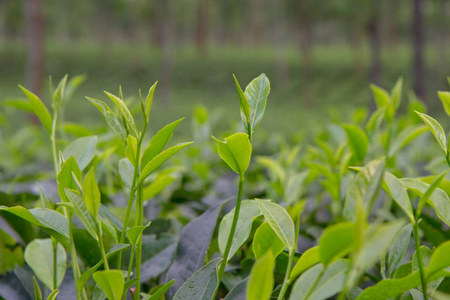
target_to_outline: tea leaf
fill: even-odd
[[[215,230],[218,217],[224,206],[230,199],[218,203],[212,206],[201,215],[187,224],[180,233],[180,237],[178,241],[174,260],[166,275],[166,280],[176,279],[175,284],[169,289],[168,294],[169,299],[174,295],[176,290],[196,271],[202,267],[208,249],[210,245],[212,236]]]
[[[257,261],[259,259],[269,251],[273,254],[274,259],[285,249],[285,245],[283,243],[271,227],[266,221],[256,230],[253,240],[252,245],[253,252]]]
[[[125,151],[125,154],[130,163],[134,166],[135,166],[137,158],[137,142],[136,138],[131,135],[129,135],[126,142],[127,144]]]
[[[382,108],[378,108],[371,116],[365,127],[366,131],[371,135],[378,130],[385,115],[386,107],[380,107]]]
[[[316,246],[309,249],[303,253],[300,257],[298,261],[295,265],[290,275],[291,280],[296,278],[297,277],[306,270],[315,265],[321,262],[320,257],[320,250],[319,246]]]
[[[59,291],[60,290],[56,289],[52,291],[47,298],[47,300],[56,300],[57,298],[58,293],[59,295]]]
[[[92,217],[81,196],[78,192],[66,188],[65,190],[68,198],[73,207],[75,213],[85,228],[90,234],[94,239],[98,241],[98,237],[95,228],[96,228],[94,219]]]
[[[430,262],[428,266],[427,273],[428,282],[432,281],[432,276],[439,272],[440,271],[450,266],[450,258],[448,254],[450,250],[450,241],[446,241],[440,245],[434,250],[430,260]]]
[[[199,270],[192,275],[180,288],[176,293],[173,298],[173,300],[189,299],[208,300],[212,299],[213,295],[218,283],[218,280],[216,270],[218,264],[220,263],[221,259],[217,258],[207,264]]]
[[[224,299],[225,300],[247,300],[247,286],[249,278],[247,276],[245,279],[241,281],[232,288]]]
[[[439,97],[448,116],[450,116],[450,92],[446,92],[438,91],[438,93]]]
[[[292,289],[289,300],[299,300],[308,299],[307,297],[311,292],[315,285],[318,281],[320,276],[324,271],[324,267],[322,264],[318,264],[309,269],[304,273],[302,275],[295,283]]]
[[[250,117],[251,109],[247,99],[240,86],[234,74],[233,74],[238,94],[240,104],[240,108],[243,116],[242,117],[244,125],[247,131],[251,130],[251,128],[249,128],[250,121]]]
[[[342,126],[347,134],[348,142],[350,148],[355,157],[359,162],[363,162],[365,156],[367,152],[368,146],[368,140],[367,136],[364,131],[355,125],[349,124],[343,124]]]
[[[351,249],[354,243],[356,232],[355,223],[344,222],[327,227],[324,231],[320,239],[319,244],[319,249],[320,257],[321,261],[325,266],[329,264],[334,260],[342,257],[346,255]]]
[[[128,188],[131,188],[134,170],[134,169],[130,161],[126,158],[122,158],[119,162],[119,166],[118,171],[119,169],[119,174],[122,180]]]
[[[261,200],[257,199],[258,204],[260,209],[267,221],[283,243],[290,251],[296,248],[295,241],[295,234],[294,223],[285,209],[278,205],[270,202],[266,200]]]
[[[402,131],[395,140],[392,144],[389,150],[389,157],[392,157],[399,151],[415,139],[422,134],[427,131],[427,127],[423,125],[424,126],[415,126],[411,128],[408,128]]]
[[[35,276],[33,276],[33,282],[34,290],[35,300],[40,300],[44,299],[42,297],[42,293],[40,288],[36,280]]]
[[[420,285],[420,275],[419,270],[413,273],[401,278],[397,279],[388,279],[379,281],[376,285],[367,288],[358,296],[357,300],[383,300],[393,298],[404,293],[409,290]]]
[[[17,108],[27,112],[34,113],[34,112],[33,108],[28,100],[16,99],[9,99],[7,100],[3,100],[2,104],[5,105]]]
[[[66,270],[66,261],[67,259],[65,251],[61,244],[57,244],[56,259],[56,287],[53,280],[54,274],[53,241],[50,239],[35,239],[27,245],[24,255],[25,260],[36,275],[50,290],[56,289],[61,283],[64,277]]]
[[[81,290],[90,278],[99,267],[103,265],[103,258],[101,258],[101,260],[96,264],[94,266],[87,270],[82,274],[81,275],[78,280],[78,289]],[[120,251],[129,248],[129,244],[115,244],[108,252],[106,255],[108,259]]]
[[[406,251],[410,241],[411,235],[413,229],[411,224],[406,224],[398,234],[389,250],[388,261],[388,275],[390,278],[393,277],[394,273],[397,269]]]
[[[416,110],[416,112],[428,127],[435,137],[441,147],[444,151],[445,154],[447,154],[447,144],[445,132],[439,122],[438,122],[433,118],[423,113],[417,112]]]
[[[81,170],[85,169],[93,159],[95,155],[95,148],[98,140],[97,136],[87,136],[89,137],[84,137],[77,139],[70,144],[65,148],[63,152],[63,156],[67,158],[73,156],[77,162],[80,169]]]
[[[384,179],[382,187],[386,191],[405,213],[409,219],[411,223],[414,223],[414,215],[410,199],[407,192],[406,188],[402,182],[396,177],[389,172],[385,172]]]
[[[404,226],[404,220],[397,220],[389,223],[385,223],[371,228],[365,232],[360,249],[354,255],[352,268],[349,273],[347,281],[348,288],[352,286],[357,278],[366,271],[366,269],[372,265],[375,261],[379,260],[380,256],[384,254],[389,247],[398,233]]]
[[[95,177],[95,172],[93,166],[87,174],[84,179],[83,184],[83,199],[92,217],[95,219],[97,218],[101,197],[100,193]]]
[[[392,103],[396,110],[400,105],[401,101],[402,90],[403,82],[403,78],[400,77],[397,81],[393,88],[391,92],[391,95]]]
[[[112,300],[119,300],[122,298],[122,294],[124,289],[124,279],[121,271],[117,270],[107,270],[105,271],[98,271],[93,274],[93,278],[96,283],[100,286],[105,293],[107,297],[107,299]]]
[[[65,193],[65,188],[76,190],[78,186],[73,177],[74,174],[78,181],[81,181],[82,174],[74,157],[70,156],[62,165],[57,177],[58,193],[60,197],[62,202],[70,202]]]
[[[261,74],[261,75],[251,81],[247,86],[244,93],[245,97],[246,98],[250,107],[250,114],[249,116],[251,128],[252,131],[256,130],[264,114],[265,109],[268,96],[270,92],[270,83],[268,79],[265,74]],[[245,127],[248,128],[248,125]]]
[[[346,275],[348,271],[351,263],[347,260],[337,260],[326,268],[322,275],[318,279],[317,283],[309,287],[310,291],[309,295],[310,296],[306,297],[306,293],[298,298],[293,297],[299,294],[299,289],[300,283],[297,287],[297,289],[293,288],[290,299],[303,299],[318,300],[327,299],[343,290],[345,282]],[[306,271],[299,279],[298,281],[301,281],[303,276],[306,275]]]
[[[388,123],[392,123],[395,113],[395,108],[392,102],[391,101],[391,97],[387,91],[379,87],[372,84],[371,83],[370,87],[373,93],[373,95],[377,104],[377,107],[380,108],[385,107],[386,109],[385,116]]]
[[[127,133],[121,122],[118,120],[110,108],[104,102],[90,97],[86,97],[104,116],[107,123],[110,127],[114,131],[122,138],[122,140],[126,141],[127,137]]]
[[[250,234],[252,228],[252,224],[255,218],[262,214],[261,213],[256,201],[250,200],[246,200],[241,202],[241,209],[239,215],[239,217],[228,256],[230,260],[248,238]],[[227,242],[230,232],[234,216],[235,208],[232,209],[222,220],[219,227],[218,240],[219,248],[222,255],[224,254]]]
[[[147,123],[149,120],[149,116],[153,99],[154,92],[156,87],[158,83],[158,81],[156,81],[150,88],[145,101],[145,114],[144,118],[148,119],[147,120]]]
[[[275,259],[271,251],[269,251],[262,257],[255,262],[250,273],[249,278],[247,285],[247,300],[266,300],[270,299],[272,292],[274,283],[274,279],[273,270],[275,266]]]
[[[67,73],[61,80],[58,85],[53,94],[52,101],[53,99],[52,103],[53,109],[56,111],[59,107],[64,96],[65,92],[65,88],[67,81],[68,77]]]
[[[442,189],[436,188],[427,201],[434,209],[436,213],[440,220],[442,220],[446,224],[450,226],[450,200],[448,196]],[[405,186],[416,194],[422,197],[426,192],[430,185],[418,179],[412,178],[402,178],[401,180]]]
[[[104,91],[104,92],[114,103],[119,110],[121,114],[130,128],[134,131],[135,135],[137,136],[138,134],[134,119],[133,118],[131,113],[126,105],[123,100],[116,96],[108,92]]]
[[[145,229],[149,226],[150,226],[150,223],[146,224],[148,225],[142,226],[135,226],[127,230],[127,236],[130,242],[133,247],[136,247],[136,245],[139,240],[139,238],[142,234]]]
[[[432,194],[448,172],[448,170],[446,170],[443,172],[438,176],[434,179],[425,192],[420,199],[419,202],[418,206],[416,210],[416,218],[419,218],[421,214],[423,208],[426,203],[431,195]]]
[[[241,175],[245,173],[249,165],[252,151],[252,147],[247,134],[245,133],[237,133],[225,138],[225,141],[221,141],[213,137],[217,144],[219,155],[228,165],[233,171]]]
[[[172,280],[165,284],[161,287],[148,298],[147,300],[157,300],[161,299],[161,298],[173,284],[174,284],[175,280]]]
[[[138,179],[137,185],[138,185],[142,184],[145,179],[154,171],[166,161],[178,152],[184,148],[192,144],[194,142],[188,142],[184,143],[181,143],[167,149],[155,156],[150,162],[146,164],[141,173]]]
[[[61,214],[56,211],[46,208],[36,208],[28,210],[21,206],[8,207],[4,206],[0,206],[0,211],[5,211],[13,214],[38,227],[52,236],[56,239],[63,245],[67,248],[69,248],[69,227],[67,219]]]
[[[145,166],[157,155],[161,152],[173,136],[173,132],[178,125],[184,118],[178,120],[167,125],[157,132],[152,138],[149,143],[149,144],[143,153],[141,161],[141,164]]]
[[[20,85],[19,86],[19,87],[28,99],[32,107],[34,112],[37,116],[47,131],[47,132],[50,136],[52,132],[52,118],[50,114],[45,106],[38,96],[26,89]]]
[[[151,199],[160,193],[176,179],[177,178],[170,175],[160,173],[154,181],[149,185],[145,187],[144,188],[143,194],[144,196],[144,200],[148,200]]]

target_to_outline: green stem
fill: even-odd
[[[413,226],[413,231],[415,242],[416,251],[417,255],[420,274],[422,287],[422,291],[424,296],[424,300],[428,300],[427,283],[426,281],[424,268],[423,261],[421,253],[420,244],[419,234],[418,221],[416,221]]]
[[[137,188],[137,225],[140,226],[143,224],[143,188],[140,184]],[[140,278],[141,258],[142,258],[142,234],[141,234],[138,241],[136,255],[136,278]],[[137,283],[136,284],[136,300],[140,300],[140,279],[139,279]]]
[[[126,281],[127,283],[130,280],[131,274],[133,263],[135,251],[134,246],[131,252],[129,263],[127,274]],[[126,293],[124,293],[123,298],[123,300],[126,300]]]
[[[289,258],[285,276],[284,279],[281,290],[278,296],[277,300],[283,300],[284,298],[284,296],[290,283],[290,275],[293,264],[293,259],[295,255],[295,250],[294,248],[289,251]]]
[[[138,140],[136,155],[136,160],[134,165],[134,169],[131,188],[130,187],[130,192],[127,204],[127,207],[124,221],[122,231],[120,236],[119,243],[124,243],[125,239],[126,230],[127,230],[133,202],[136,190],[136,185],[139,174],[140,154],[141,146],[147,127],[148,123],[145,123],[143,130]],[[121,270],[122,258],[122,251],[118,251],[116,267]]]
[[[76,289],[77,300],[82,299],[88,300],[87,295],[83,286],[80,292],[78,288],[78,280],[81,275],[80,268],[77,259],[77,255],[73,235],[73,229],[71,217],[72,217],[65,206],[63,209],[64,215],[68,220],[69,230],[69,251],[71,258],[71,263],[73,272],[75,289]],[[52,153],[55,175],[56,179],[59,173],[59,168],[57,152],[56,143],[56,132],[58,116],[58,111],[54,111],[52,122],[52,130],[50,138],[52,147]],[[54,260],[57,261],[57,251],[54,256]]]
[[[57,241],[53,238],[52,237],[53,247],[53,289],[54,291],[57,287]]]
[[[244,181],[244,174],[239,176],[239,185],[237,198],[235,210],[233,218],[232,226],[231,227],[222,261],[218,273],[218,283],[212,299],[214,299],[218,291],[227,263],[229,254],[231,247],[232,241],[235,233],[240,211],[241,204],[243,191]]]
[[[69,247],[72,267],[74,279],[74,284],[76,289],[77,299],[81,299],[81,294],[83,294],[83,299],[87,299],[87,296],[83,286],[80,291],[78,288],[78,282],[79,278],[81,275],[80,270],[77,259],[77,255],[73,237],[73,229],[71,217],[66,210],[66,208],[64,208],[67,217],[69,221],[69,232],[70,242]]]
[[[97,234],[99,242],[99,246],[101,254],[103,258],[103,264],[105,268],[105,270],[109,270],[109,266],[108,261],[104,247],[102,236],[101,224],[100,224],[98,220],[96,223],[97,227]]]
[[[278,300],[282,300],[283,299],[288,287],[292,282],[290,275],[293,264],[293,260],[294,260],[296,246],[289,252],[289,257],[288,264],[285,275],[281,290],[278,297]],[[300,227],[300,218],[301,210],[297,216],[296,225],[296,229],[295,246],[296,244],[297,245]]]

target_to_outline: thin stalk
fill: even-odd
[[[137,188],[137,225],[139,226],[143,224],[143,188],[140,184]],[[139,237],[137,246],[136,255],[136,278],[140,278],[141,265],[142,251],[142,233]],[[140,300],[140,279],[139,279],[137,283],[136,284],[136,300]]]
[[[103,264],[105,268],[105,270],[109,270],[109,266],[108,261],[104,247],[103,241],[102,238],[102,233],[101,226],[97,220],[97,234],[99,242],[99,246],[101,254],[103,258]]]
[[[57,287],[57,242],[56,240],[52,238],[53,250],[53,289],[54,291]]]
[[[133,246],[131,253],[129,263],[127,274],[126,281],[127,283],[130,280],[131,274],[133,263],[135,250]],[[123,298],[123,300],[126,300],[126,293],[124,293]]]
[[[57,123],[58,115],[57,111],[55,111],[53,116],[52,125],[52,130],[50,138],[52,146],[52,152],[54,167],[55,173],[56,178],[60,170],[59,169],[58,160],[56,148],[56,127]]]
[[[235,233],[240,211],[241,204],[243,191],[244,181],[244,173],[239,178],[239,183],[238,192],[235,210],[232,224],[228,238],[222,262],[221,261],[220,267],[218,273],[218,283],[214,295],[213,299],[214,299],[218,291],[227,263],[229,254],[231,247],[232,241]]]
[[[81,275],[80,268],[77,259],[77,255],[73,237],[73,229],[71,217],[66,207],[63,208],[64,216],[68,219],[69,229],[69,252],[71,257],[71,261],[74,279],[74,283],[76,290],[77,300],[82,299],[88,300],[87,295],[84,286],[79,292],[78,287],[78,280]],[[54,167],[55,175],[56,179],[59,173],[59,168],[57,152],[56,143],[56,131],[58,116],[58,112],[57,110],[53,112],[52,127],[52,131],[50,137],[52,148],[52,155]],[[54,261],[57,262],[57,252],[55,252],[54,257]]]
[[[76,249],[73,240],[73,232],[72,221],[70,217],[67,217],[69,221],[69,230],[70,242],[69,247],[72,267],[74,279],[74,283],[76,290],[77,300],[81,299],[81,295],[83,292],[83,299],[87,299],[87,298],[86,294],[83,286],[82,291],[78,290],[78,280],[81,275],[80,270],[77,259]],[[66,208],[65,211],[66,213]]]
[[[419,235],[418,221],[414,222],[413,231],[415,241],[416,253],[417,251],[418,262],[421,280],[422,287],[422,291],[424,296],[424,300],[428,300],[427,284],[425,276],[423,261],[421,253]]]
[[[301,212],[299,212],[298,216],[297,214],[296,227],[295,248],[291,249],[289,253],[289,257],[288,264],[285,275],[281,290],[278,297],[278,300],[280,300],[284,299],[284,296],[287,290],[287,289],[292,282],[290,275],[292,269],[294,257],[295,255],[296,246],[298,241],[299,232],[300,228],[300,216]]]
[[[290,275],[293,264],[293,259],[295,255],[295,248],[294,248],[289,251],[289,258],[285,276],[284,279],[281,290],[278,296],[277,300],[283,300],[284,298],[284,296],[290,283]]]
[[[133,202],[136,190],[136,185],[139,174],[140,154],[141,146],[147,127],[148,123],[145,123],[143,130],[138,140],[136,155],[136,161],[134,167],[133,177],[132,180],[132,184],[130,188],[130,192],[127,204],[127,207],[124,221],[122,231],[120,236],[119,243],[124,243],[125,239],[126,230],[127,230]],[[121,270],[122,256],[122,251],[118,251],[116,267]]]

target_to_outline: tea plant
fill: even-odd
[[[35,113],[48,137],[47,144],[53,163],[52,181],[56,192],[51,194],[44,185],[36,183],[37,193],[0,194],[0,217],[10,226],[0,231],[0,271],[11,271],[0,277],[0,296],[8,299],[7,288],[15,279],[29,297],[37,299],[190,299],[260,300],[271,299],[441,299],[448,297],[449,239],[450,213],[450,182],[447,178],[450,148],[443,127],[427,113],[424,104],[410,94],[408,104],[401,105],[403,80],[398,80],[391,92],[376,86],[370,86],[378,108],[370,116],[367,110],[359,109],[339,122],[322,127],[316,136],[303,136],[293,144],[282,137],[277,138],[278,151],[270,155],[259,147],[273,141],[273,135],[264,137],[263,128],[255,134],[263,117],[270,91],[270,80],[262,73],[243,89],[234,76],[243,129],[222,138],[209,138],[213,116],[203,107],[195,107],[193,122],[194,145],[190,142],[168,146],[176,129],[184,119],[176,120],[156,132],[150,126],[150,114],[157,83],[151,86],[145,98],[139,90],[137,101],[125,97],[120,87],[118,96],[105,91],[112,106],[101,100],[86,97],[103,115],[109,129],[98,130],[98,136],[82,125],[65,123],[64,114],[67,101],[85,77],[63,78],[56,87],[50,86],[51,113],[40,98],[20,86],[27,100],[7,101],[7,105]],[[432,132],[444,154],[440,156],[428,144],[427,129]],[[438,92],[445,109],[450,116],[450,92]],[[177,153],[170,166],[165,163]],[[67,296],[67,290],[73,288],[73,295]],[[226,200],[224,194],[235,196]],[[423,177],[425,171],[432,175]]]

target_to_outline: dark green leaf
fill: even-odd
[[[191,299],[204,300],[210,300],[213,296],[218,283],[218,280],[216,270],[218,264],[220,263],[221,259],[217,258],[207,264],[198,271],[196,272],[185,282],[183,284],[173,297],[173,300]]]

